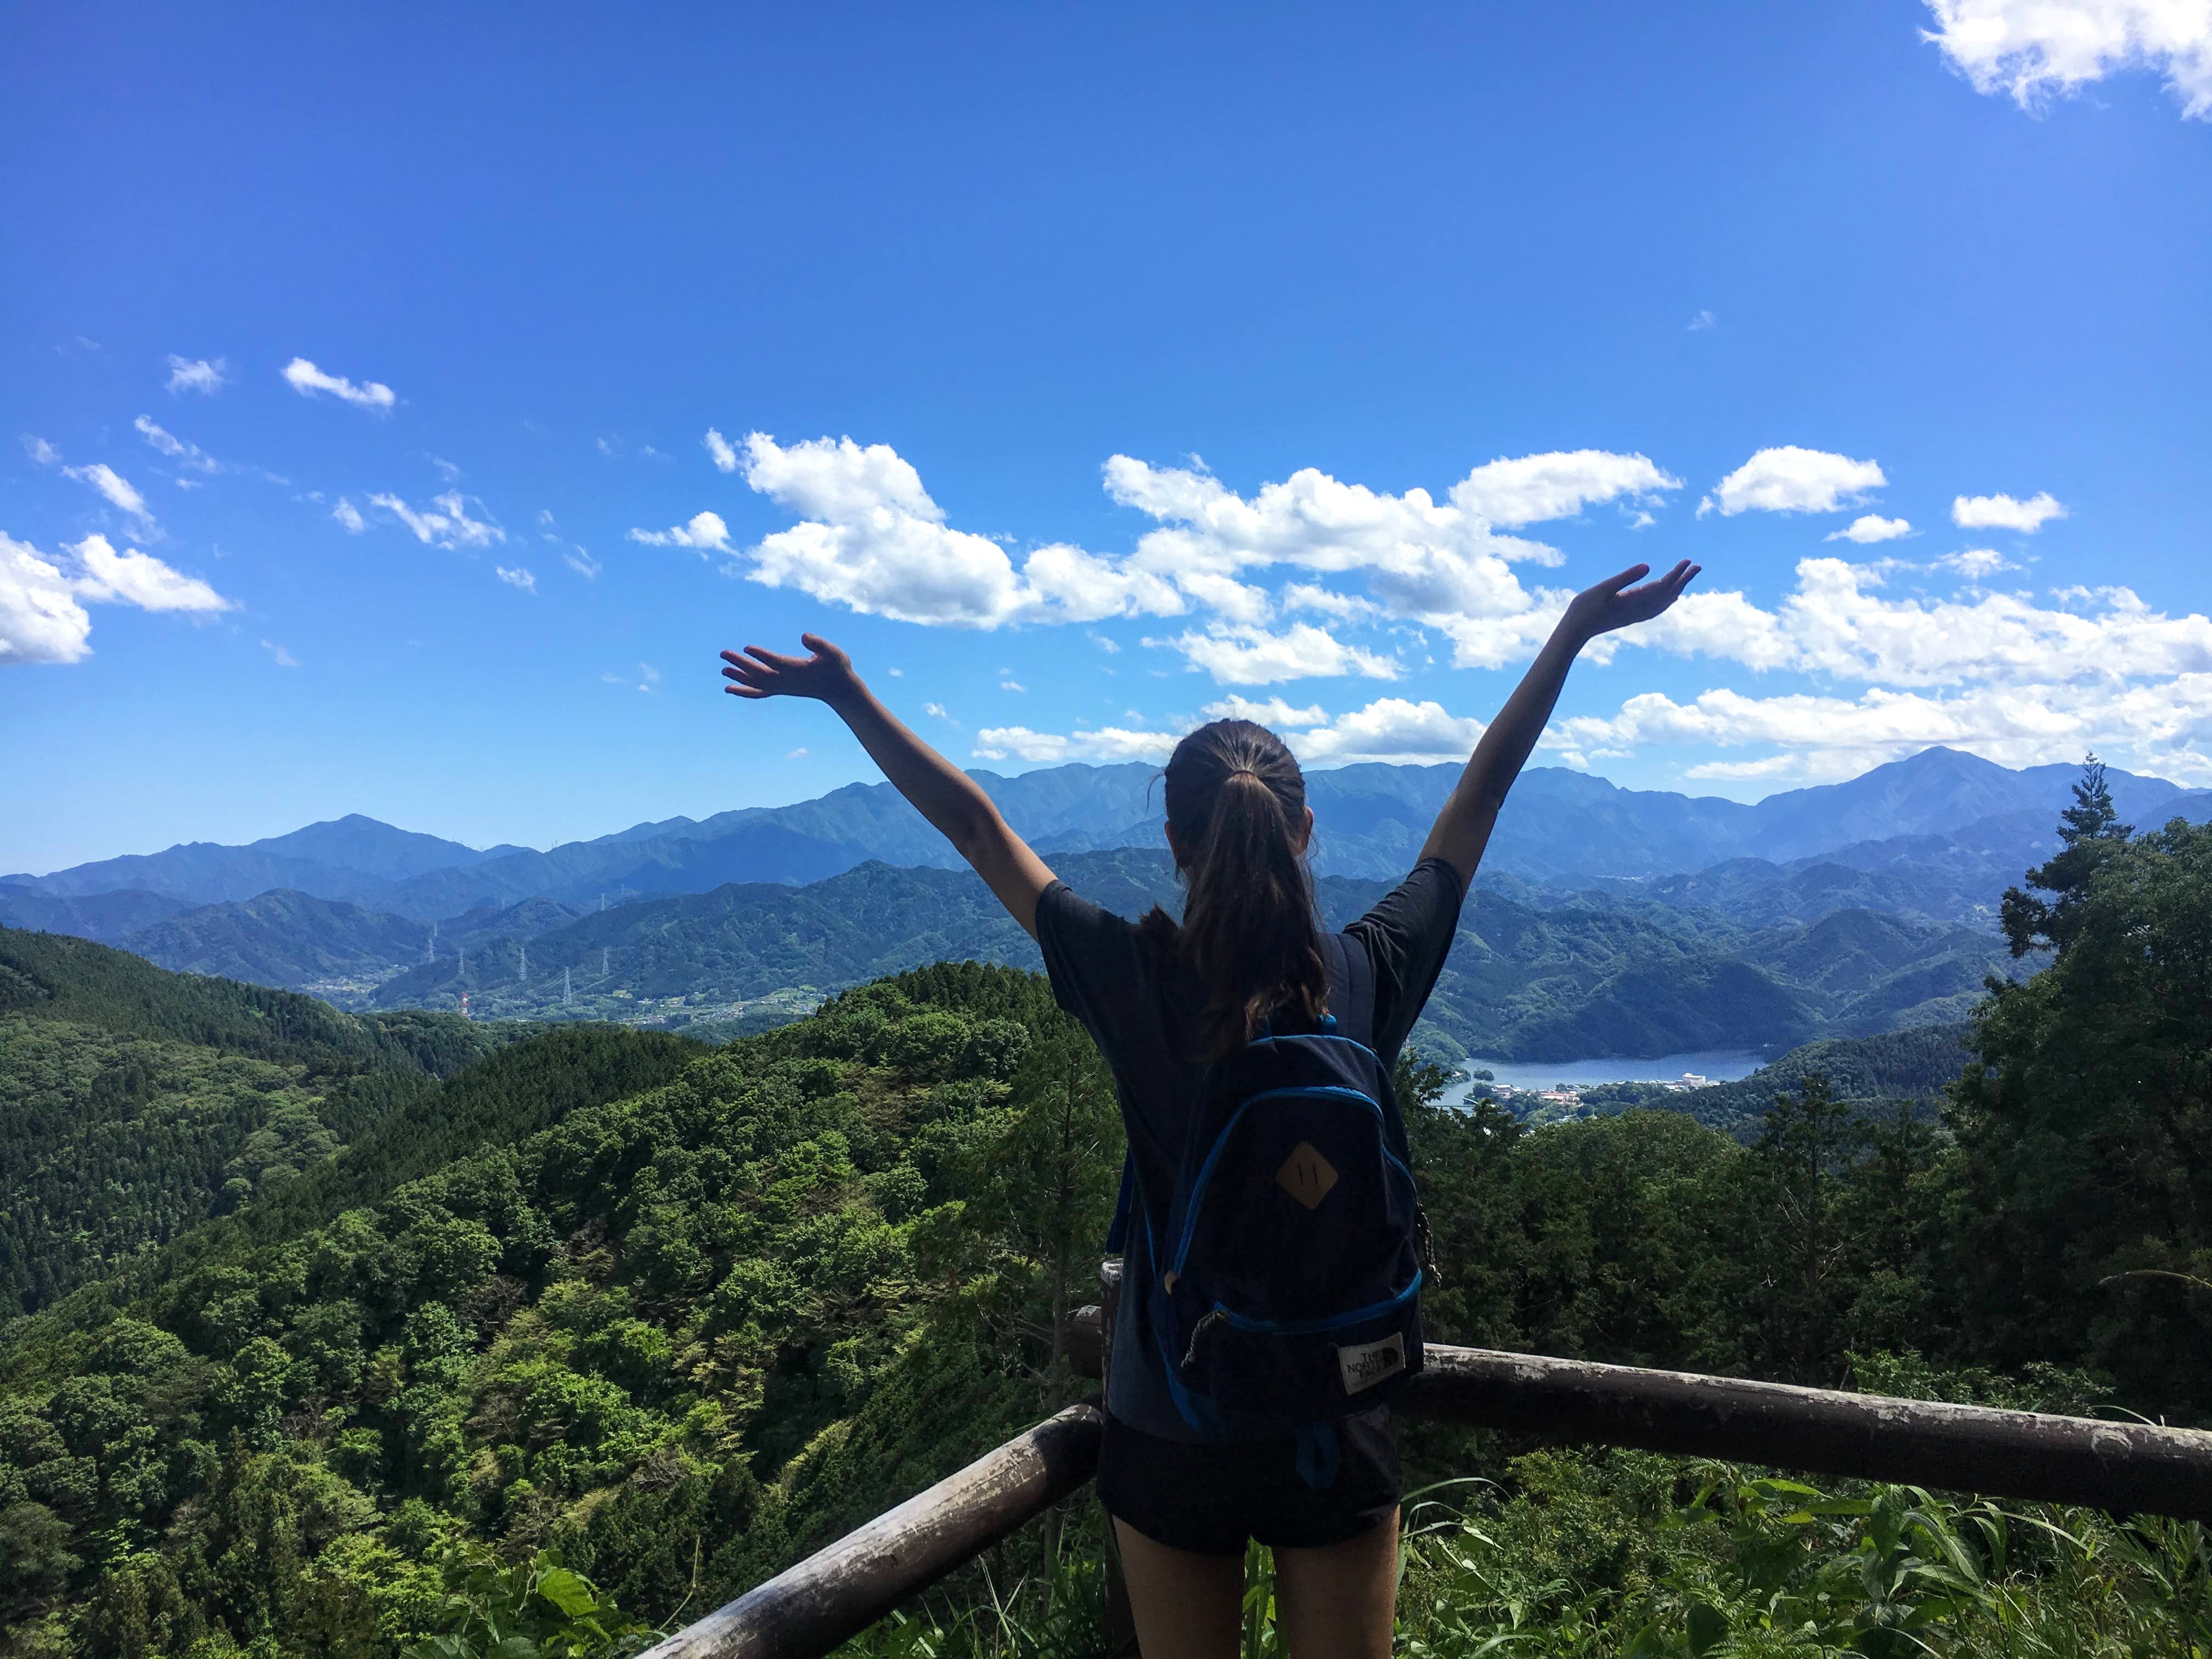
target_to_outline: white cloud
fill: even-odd
[[[1877,514],[1869,514],[1857,518],[1846,528],[1832,532],[1824,539],[1831,541],[1844,539],[1860,544],[1870,544],[1902,538],[1911,533],[1911,526],[1905,518],[1885,519]]]
[[[717,429],[709,427],[702,441],[718,471],[726,473],[736,471],[738,463],[738,452]]]
[[[1420,764],[1468,758],[1482,733],[1486,723],[1474,718],[1452,715],[1436,702],[1383,698],[1340,717],[1325,727],[1294,735],[1289,741],[1303,763],[1349,764],[1358,761]]]
[[[282,668],[299,668],[301,665],[283,646],[264,639],[260,641],[261,647],[270,653],[275,665]]]
[[[1249,720],[1272,728],[1286,729],[1316,726],[1325,724],[1329,717],[1319,705],[1295,708],[1279,696],[1257,702],[1235,694],[1205,706],[1201,712],[1212,719]]]
[[[1092,631],[1088,636],[1101,650],[1109,654],[1118,654],[1123,649],[1119,642],[1107,635]]]
[[[534,595],[537,590],[536,577],[527,568],[495,566],[495,574],[502,582]]]
[[[1000,690],[1018,693],[1025,693],[1027,690],[1026,685],[1010,678],[1000,681]]]
[[[142,414],[134,420],[134,427],[156,452],[196,471],[211,474],[222,471],[222,465],[191,442],[178,438]]]
[[[135,550],[117,551],[103,535],[93,535],[64,550],[74,557],[65,562],[0,532],[0,664],[71,664],[88,655],[91,622],[85,603],[124,603],[148,610],[212,612],[234,608],[206,583],[179,573],[161,560]]]
[[[2021,568],[1997,550],[1990,549],[1975,549],[1958,551],[1934,561],[1936,567],[1954,572],[1975,581],[1984,580],[1991,575]]]
[[[1954,522],[1960,527],[2009,529],[2032,534],[2048,520],[2066,516],[2066,508],[2045,491],[2022,501],[2004,494],[1974,497],[1959,496],[1954,499],[1952,513]]]
[[[295,357],[282,372],[283,379],[304,397],[324,392],[357,406],[381,411],[390,410],[398,399],[390,386],[372,380],[357,384],[344,377],[328,374],[304,357]]]
[[[116,550],[103,535],[94,534],[68,549],[76,556],[82,573],[72,586],[81,597],[96,602],[119,602],[156,611],[216,612],[235,608],[204,581],[181,574],[156,557],[134,550]]]
[[[1132,760],[1164,760],[1172,752],[1176,738],[1167,734],[1114,727],[1065,734],[1040,733],[1022,726],[980,729],[972,752],[978,758],[994,760],[1018,759],[1049,764],[1079,760],[1122,762]]]
[[[648,545],[684,547],[698,550],[704,556],[708,550],[731,551],[726,525],[719,515],[710,511],[702,511],[685,524],[661,532],[634,528],[628,532],[629,539]]]
[[[448,484],[457,482],[462,475],[462,470],[458,465],[435,455],[429,455],[426,457],[434,468],[437,470]]]
[[[1702,777],[1843,777],[1936,744],[1961,748],[2008,765],[2027,765],[2094,748],[2109,758],[2132,757],[2142,769],[2178,779],[2212,781],[2212,672],[2179,676],[2154,686],[2104,684],[1984,686],[1945,696],[1871,688],[1855,699],[1808,694],[1754,698],[1727,688],[1708,690],[1685,705],[1657,692],[1631,698],[1613,718],[1578,717],[1559,721],[1547,743],[1629,744],[1673,743],[1723,747],[1777,746],[1785,754],[1744,762],[1706,763],[1690,770]]]
[[[1378,607],[1367,599],[1336,592],[1316,584],[1287,583],[1277,598],[1284,609],[1292,611],[1310,611],[1347,622],[1364,619],[1379,615]]]
[[[94,463],[83,466],[63,468],[64,475],[89,484],[115,507],[143,522],[150,522],[152,515],[142,495],[105,463]]]
[[[1189,631],[1168,641],[1194,665],[1224,684],[1263,685],[1308,678],[1332,678],[1355,674],[1374,678],[1398,678],[1400,666],[1393,660],[1341,642],[1326,630],[1308,623],[1296,623],[1279,633],[1217,623],[1206,632]]]
[[[2161,72],[2186,117],[2212,119],[2212,8],[2200,0],[1928,0],[1939,27],[1922,33],[1980,93],[2009,94],[2023,109],[2039,109],[2051,96],[2068,96],[2112,73],[2139,66]]]
[[[345,496],[341,496],[330,515],[350,533],[360,534],[366,529],[366,520],[359,510]]]
[[[595,580],[604,568],[603,562],[594,560],[581,545],[574,545],[572,550],[564,551],[562,556],[564,562],[574,571],[588,580]]]
[[[1722,480],[1708,500],[1725,516],[1749,510],[1790,512],[1827,512],[1857,504],[1868,491],[1883,487],[1887,481],[1878,463],[1794,446],[1764,448]],[[1708,508],[1701,503],[1700,516]]]
[[[80,660],[88,653],[90,618],[60,568],[33,548],[0,532],[0,664],[66,664]]]
[[[951,722],[952,718],[944,706],[933,702],[926,702],[923,706],[924,713],[935,718]]]
[[[1085,622],[1131,614],[1175,614],[1187,607],[1172,584],[1159,575],[1060,544],[1037,549],[1018,572],[1005,550],[989,538],[951,528],[912,466],[887,446],[819,439],[781,447],[765,434],[753,433],[745,441],[743,472],[750,486],[803,516],[804,521],[746,550],[744,575],[770,586],[789,586],[862,612],[923,623],[989,629],[1025,621]]]
[[[172,353],[167,359],[170,372],[165,389],[173,395],[187,391],[210,395],[228,381],[229,376],[228,362],[223,358],[191,360]]]
[[[1681,487],[1681,480],[1666,473],[1642,454],[1619,454],[1594,449],[1498,459],[1476,468],[1450,490],[1451,501],[1492,524],[1510,527],[1575,515],[1587,505],[1626,496],[1640,501]]]
[[[37,465],[49,466],[58,465],[62,459],[61,451],[44,438],[24,433],[20,438],[27,457]]]
[[[1786,668],[1876,685],[2037,684],[2080,679],[2145,678],[2212,671],[2212,622],[2201,613],[2176,617],[2153,611],[2128,588],[2113,587],[2067,595],[2067,606],[2045,607],[2018,593],[1977,592],[1970,599],[1888,599],[1880,568],[1820,556],[1799,562],[1796,588],[1773,611],[1763,610],[1736,592],[1692,592],[1652,623],[1617,637],[1626,643],[1737,661],[1756,669]]]
[[[1714,313],[1709,309],[1700,309],[1692,318],[1687,326],[1688,331],[1709,331],[1717,327],[1717,319]]]
[[[371,505],[389,511],[422,542],[451,549],[479,548],[507,541],[505,530],[495,523],[470,518],[465,499],[459,492],[448,492],[432,498],[432,511],[416,512],[402,499],[390,494],[375,494],[368,498]],[[484,510],[479,499],[478,509]]]
[[[1421,764],[1467,759],[1485,727],[1480,720],[1452,715],[1432,700],[1415,702],[1398,698],[1383,698],[1329,721],[1320,709],[1292,709],[1278,698],[1258,703],[1231,696],[1205,708],[1207,717],[1252,719],[1290,733],[1285,739],[1304,764],[1340,765],[1369,761]],[[1058,735],[1018,727],[986,728],[977,733],[975,753],[982,758],[1053,763],[1075,760],[1164,760],[1172,752],[1178,734],[1115,727]]]
[[[787,760],[806,757],[811,754],[811,750],[803,745],[787,751],[786,757]]]

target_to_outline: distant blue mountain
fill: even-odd
[[[399,883],[430,872],[494,860],[523,849],[503,847],[481,850],[431,836],[406,831],[355,813],[240,847],[200,842],[180,844],[155,854],[122,856],[71,867],[44,877],[13,876],[0,880],[59,898],[134,890],[199,904],[252,897],[276,889],[295,889],[322,897],[374,903],[386,901]]]
[[[1619,787],[1601,778],[1559,768],[1527,772],[1502,813],[1486,867],[1493,873],[1576,886],[1621,880],[1661,884],[1650,896],[1674,902],[1663,881],[1732,865],[1730,890],[1795,887],[1758,902],[1805,920],[1810,890],[1834,878],[1805,877],[1808,859],[1861,872],[1866,901],[1948,919],[1989,904],[1992,874],[2011,882],[2048,839],[2078,769],[2060,764],[2013,770],[1958,751],[1936,747],[1844,782],[1785,792],[1754,804]],[[811,884],[873,860],[900,866],[952,866],[952,851],[887,784],[853,784],[808,802],[653,823],[544,851],[504,847],[477,850],[355,816],[238,848],[199,842],[4,882],[56,899],[131,890],[198,904],[245,899],[282,888],[428,922],[540,897],[578,911],[650,897],[709,891],[732,882]],[[1309,795],[1318,821],[1313,860],[1318,874],[1389,880],[1408,868],[1461,768],[1364,764],[1310,774]],[[1162,804],[1154,767],[1061,766],[1012,776],[973,773],[1016,828],[1046,855],[1161,846]],[[2114,771],[2110,779],[2122,814],[2144,824],[2171,816],[2212,817],[2212,793]],[[1932,873],[1939,878],[1916,900],[1903,890]]]

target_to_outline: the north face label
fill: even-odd
[[[1371,1387],[1403,1370],[1406,1364],[1405,1344],[1402,1333],[1395,1333],[1388,1338],[1370,1344],[1339,1347],[1335,1350],[1347,1394],[1356,1394]]]

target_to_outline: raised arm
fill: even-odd
[[[1649,565],[1638,564],[1578,593],[1501,711],[1485,730],[1464,772],[1431,830],[1420,857],[1443,857],[1470,885],[1504,800],[1550,718],[1571,665],[1583,646],[1600,634],[1649,620],[1670,607],[1700,568],[1685,560],[1665,576],[1639,586],[1628,586],[1649,574]]]
[[[931,824],[948,838],[1023,927],[1034,936],[1037,901],[1054,878],[1052,872],[1009,826],[983,790],[894,716],[856,676],[847,653],[817,635],[805,633],[800,639],[811,656],[787,656],[756,646],[721,653],[726,693],[752,701],[787,695],[821,700],[842,718],[889,780]]]

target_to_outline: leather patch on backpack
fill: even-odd
[[[1316,1210],[1339,1180],[1338,1172],[1310,1143],[1303,1141],[1296,1146],[1276,1173],[1276,1183],[1309,1211]]]
[[[1395,1333],[1382,1340],[1364,1345],[1340,1346],[1335,1350],[1346,1393],[1354,1395],[1382,1382],[1403,1370],[1407,1362],[1403,1333]]]

